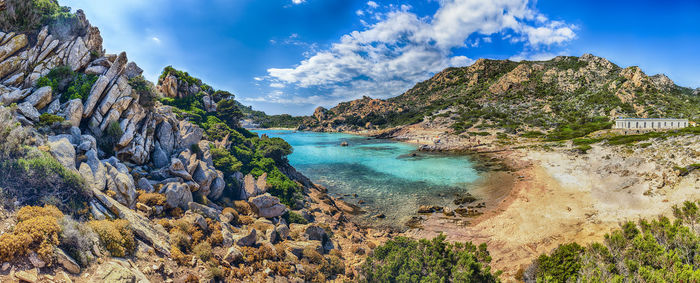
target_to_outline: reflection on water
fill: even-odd
[[[255,132],[269,136],[283,138],[294,148],[294,152],[288,157],[291,165],[315,182],[326,187],[331,195],[342,198],[349,203],[357,204],[368,212],[359,219],[375,223],[399,227],[416,212],[419,205],[451,205],[454,196],[467,191],[472,183],[480,177],[468,157],[415,152],[417,146],[387,140],[367,139],[366,137],[335,133],[297,132],[281,130],[261,130]],[[378,214],[384,214],[386,219],[376,219],[372,217]],[[346,147],[339,146],[344,141],[350,145]]]

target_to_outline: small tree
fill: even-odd
[[[239,120],[243,117],[243,113],[239,109],[234,100],[230,99],[224,99],[219,101],[217,105],[217,117],[219,118],[230,127],[235,128],[239,127]]]

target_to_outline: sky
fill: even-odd
[[[128,58],[142,67],[147,78],[155,82],[163,68],[169,65],[188,72],[216,88],[233,92],[242,103],[271,114],[310,115],[317,106],[331,107],[340,102],[363,97],[384,98],[396,96],[447,67],[467,66],[480,58],[520,60],[547,60],[559,55],[579,56],[588,53],[606,58],[623,67],[638,66],[649,75],[664,73],[681,86],[700,88],[700,1],[693,1],[503,0],[410,0],[404,1],[302,0],[58,0],[63,5],[84,10],[91,23],[100,28],[107,53],[127,52]]]

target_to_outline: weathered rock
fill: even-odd
[[[17,108],[20,114],[21,114],[28,119],[37,122],[39,121],[39,117],[40,115],[37,109],[33,107],[31,103],[27,102],[24,102],[17,105]]]
[[[140,178],[137,184],[138,188],[145,191],[150,193],[154,191],[154,188],[152,184],[145,178]]]
[[[169,161],[168,156],[165,151],[163,151],[159,143],[156,140],[156,144],[152,155],[153,163],[156,168],[161,168],[167,166]]]
[[[139,76],[143,73],[143,71],[137,64],[133,62],[129,62],[126,66],[124,71],[124,75],[129,79]]]
[[[224,260],[231,265],[233,265],[237,263],[243,259],[243,255],[237,247],[233,246],[231,246],[227,251],[226,255],[224,256]]]
[[[74,274],[79,274],[80,272],[80,267],[76,261],[65,253],[62,249],[58,248],[56,248],[55,253],[57,262],[63,266],[66,270]]]
[[[185,180],[191,180],[194,178],[185,170],[184,165],[180,159],[176,158],[172,158],[170,167],[168,169],[169,173],[173,176],[179,177]]]
[[[217,109],[217,105],[214,101],[210,96],[207,95],[202,98],[205,109],[208,112],[215,112]]]
[[[175,139],[173,129],[171,124],[166,121],[159,124],[156,135],[162,149],[167,155],[171,154],[174,148],[175,144]]]
[[[143,216],[137,214],[134,210],[130,209],[119,203],[112,198],[97,190],[93,190],[96,199],[101,203],[112,213],[113,213],[121,219],[127,220],[138,237],[148,242],[159,252],[167,256],[170,256],[170,251],[169,236],[167,232],[160,224],[153,223]]]
[[[65,118],[72,126],[77,127],[79,126],[82,118],[83,109],[83,105],[81,99],[74,99],[67,102],[63,105],[64,110],[60,115]]]
[[[79,70],[85,67],[89,63],[90,57],[89,51],[82,38],[78,37],[75,41],[71,47],[67,60],[67,65],[70,66],[73,71]]]
[[[106,188],[114,193],[114,198],[118,201],[131,209],[135,208],[135,205],[138,195],[135,189],[133,177],[129,174],[128,170],[123,169],[119,170],[118,168],[125,165],[118,163],[114,165],[107,163],[105,163],[108,175]]]
[[[320,241],[296,241],[294,242],[290,242],[286,243],[287,249],[289,251],[293,254],[298,258],[302,258],[303,254],[303,250],[308,248],[316,251],[320,253],[321,254],[323,254],[323,248]]]
[[[133,265],[125,259],[113,258],[108,262],[100,265],[97,269],[95,273],[91,278],[91,282],[102,282],[125,283],[145,283],[150,282],[142,272],[138,270],[137,266]]]
[[[93,86],[90,94],[86,100],[84,104],[83,111],[83,118],[87,118],[91,116],[101,97],[103,93],[109,84],[118,74],[123,68],[127,61],[126,54],[123,52],[119,54],[116,60],[105,74],[99,77],[95,84]]]
[[[235,234],[233,235],[233,239],[236,244],[237,245],[242,247],[245,246],[254,246],[256,243],[257,235],[257,231],[253,228],[248,232],[244,234]]]
[[[13,103],[17,102],[25,98],[31,93],[31,89],[15,89],[8,93],[3,94],[0,98],[0,104],[9,105]]]
[[[280,239],[284,240],[288,239],[290,230],[288,226],[283,224],[278,224],[275,229],[280,238]]]
[[[18,280],[26,282],[34,283],[38,281],[38,273],[36,269],[31,269],[29,270],[24,271],[19,271],[14,274],[14,275]]]
[[[196,213],[194,213],[191,211],[187,211],[184,218],[190,223],[195,224],[200,227],[203,231],[208,231],[208,225],[205,218],[201,215]]]
[[[166,202],[168,206],[174,208],[179,207],[185,210],[188,208],[188,203],[192,202],[193,198],[190,189],[186,185],[178,183],[169,183],[161,189],[161,193],[164,193],[166,197]]]
[[[192,211],[198,213],[199,213],[207,217],[215,220],[219,220],[219,215],[222,211],[194,202],[189,202],[188,204],[188,208]]]
[[[178,125],[180,139],[179,142],[179,148],[190,148],[193,144],[197,144],[201,141],[203,134],[203,130],[199,127],[187,121],[181,120]]]
[[[94,66],[89,66],[84,72],[89,75],[101,75],[105,73],[108,69],[107,67],[106,67],[98,65]]]
[[[265,234],[268,241],[272,244],[276,244],[280,239],[278,234],[275,229],[268,229]]]
[[[50,86],[46,86],[40,88],[36,90],[30,95],[25,98],[25,102],[29,103],[37,109],[42,109],[51,102],[52,96],[52,89]]]
[[[29,253],[28,258],[31,264],[36,268],[43,268],[46,264],[46,262],[39,258],[37,253],[32,251],[32,252]]]
[[[325,229],[317,225],[308,225],[304,232],[304,237],[309,240],[312,240],[325,241],[329,239]]]
[[[258,194],[263,194],[267,192],[267,173],[265,172],[259,177],[258,178],[256,182],[256,185],[257,189],[261,192]]]
[[[1,46],[0,47],[0,62],[4,60],[26,46],[27,46],[28,42],[27,35],[21,34],[14,37]]]
[[[217,172],[213,169],[208,167],[205,162],[199,161],[199,165],[195,172],[193,176],[192,175],[193,180],[199,184],[202,195],[208,196],[210,192],[210,185],[218,176]]]
[[[71,169],[76,169],[75,159],[76,155],[75,150],[69,139],[65,138],[60,139],[60,140],[48,143],[50,153],[65,167]]]
[[[261,192],[258,188],[254,177],[250,174],[249,174],[244,177],[243,182],[243,189],[245,194],[245,198],[242,199],[246,199],[257,196],[261,194]]]
[[[233,245],[234,243],[234,238],[235,234],[233,230],[233,228],[229,223],[223,222],[222,221],[221,225],[222,243],[224,247],[228,247]]]
[[[46,113],[51,114],[58,114],[61,108],[61,104],[59,99],[54,99],[48,106],[46,109]]]
[[[252,205],[253,210],[261,217],[270,218],[278,217],[284,214],[287,210],[285,205],[281,204],[278,198],[266,193],[266,194],[255,197],[249,200]]]
[[[213,200],[218,200],[222,196],[226,185],[223,177],[223,173],[221,171],[217,171],[217,176],[212,183],[210,187],[210,192],[208,196],[208,199]]]

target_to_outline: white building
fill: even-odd
[[[654,118],[624,118],[620,117],[620,118],[615,119],[615,123],[614,128],[617,129],[675,129],[688,127],[689,123],[688,119],[676,119]]]

